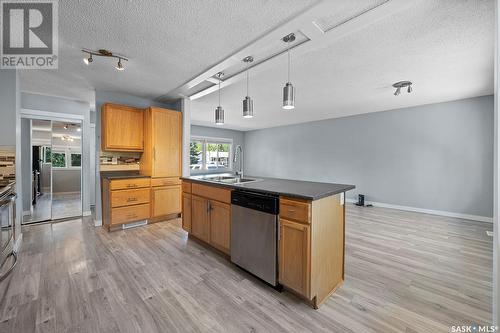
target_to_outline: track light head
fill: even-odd
[[[93,62],[92,54],[90,53],[89,52],[89,56],[84,58],[83,60],[86,65],[88,65]]]
[[[396,96],[400,95],[401,89],[402,88],[398,87],[395,92],[394,95]]]
[[[410,93],[412,92],[412,87],[410,84],[407,89],[407,92]]]
[[[115,68],[120,71],[123,71],[125,69],[122,64],[121,59],[120,57],[117,64],[117,66]]]

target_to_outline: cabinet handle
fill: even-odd
[[[138,186],[137,184],[127,184],[127,188],[134,188]]]
[[[129,198],[128,197],[127,202],[134,202],[138,200],[136,197],[132,197],[134,198]]]
[[[207,213],[211,212],[210,211],[210,203],[211,202],[207,201]]]
[[[156,160],[156,149],[157,148],[153,147],[153,159]]]
[[[135,218],[138,216],[134,213],[130,214],[129,214],[125,217],[130,218]]]

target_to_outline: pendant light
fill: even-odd
[[[224,125],[224,110],[221,106],[221,101],[220,103],[221,97],[220,87],[221,83],[221,77],[224,75],[222,74],[224,73],[220,72],[216,74],[219,80],[218,87],[219,99],[219,103],[215,110],[215,124],[218,125]]]
[[[243,117],[246,118],[253,118],[254,115],[253,110],[253,101],[249,95],[249,64],[254,61],[252,56],[248,56],[243,59],[243,60],[247,65],[247,93],[245,98],[243,101]]]
[[[289,46],[287,50],[288,56],[288,80],[283,89],[283,109],[287,110],[294,109],[295,105],[295,90],[290,80],[290,71],[291,61],[290,50]],[[282,38],[284,39],[281,39],[286,43],[290,43],[294,41],[295,41],[295,35],[292,33]]]

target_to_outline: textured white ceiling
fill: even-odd
[[[286,79],[286,58],[282,56],[282,61],[273,69],[251,76],[251,95],[254,100],[255,118],[245,119],[241,117],[242,101],[246,89],[244,80],[222,89],[222,104],[226,113],[226,128],[246,130],[331,118],[491,94],[493,90],[494,1],[476,0],[422,0],[414,2],[406,9],[345,36],[328,45],[313,48],[297,57],[292,57],[292,81],[296,89],[296,109],[292,111],[281,110],[282,89]],[[194,124],[213,126],[214,110],[217,104],[217,94],[213,93],[192,102],[192,120]],[[397,97],[393,96],[392,83],[403,80],[414,81],[414,90],[412,94],[403,93]],[[332,14],[336,5],[332,1]]]
[[[220,1],[183,0],[171,1],[157,0],[143,1],[119,0],[88,0],[84,1],[59,1],[59,69],[21,71],[21,90],[92,101],[94,89],[117,91],[150,98],[155,98],[174,89],[243,46],[285,22],[313,4],[316,0],[242,0]],[[126,70],[120,73],[114,69],[115,62],[110,59],[95,59],[91,67],[83,65],[81,48],[97,49],[104,48],[129,57],[130,61],[124,63]]]

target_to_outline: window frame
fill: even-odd
[[[204,136],[200,136],[192,135],[190,138],[190,145],[193,141],[202,143],[202,152],[201,150],[202,158],[202,166],[200,170],[190,169],[190,174],[196,174],[219,173],[225,173],[233,171],[233,163],[232,159],[234,147],[234,140],[231,138],[223,138]],[[212,170],[207,169],[207,143],[214,144],[229,144],[228,161],[229,166],[226,168],[219,168]]]

